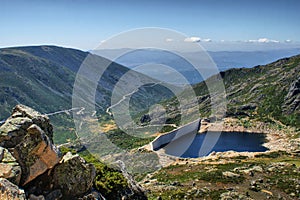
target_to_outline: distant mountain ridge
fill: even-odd
[[[111,106],[111,97],[114,86],[119,80],[121,76],[130,70],[119,64],[110,61],[102,57],[78,50],[53,46],[33,46],[31,47],[21,47],[0,49],[0,121],[7,118],[11,112],[12,108],[18,104],[25,104],[37,110],[42,113],[49,113],[72,108],[72,101],[73,87],[77,72],[87,56],[93,59],[95,65],[103,67],[108,63],[110,63],[99,81],[95,96],[97,114],[105,113],[107,107]],[[150,93],[148,88],[142,88],[135,94],[131,103],[133,109],[145,109],[146,106],[158,101],[171,97],[173,93],[162,93],[162,88],[158,87],[153,87]],[[74,128],[71,118],[62,115],[58,118],[55,116],[51,117],[55,127],[63,129],[66,134],[70,128]],[[133,71],[129,76],[128,80],[123,81],[125,86],[129,84],[133,79],[137,82],[136,77],[144,77],[146,76]]]
[[[104,57],[110,58],[116,55],[122,55],[116,59],[115,62],[119,63],[129,68],[133,68],[143,64],[149,63],[153,63],[166,65],[171,67],[178,71],[185,76],[189,83],[194,84],[204,81],[201,76],[196,76],[192,67],[185,59],[180,57],[176,55],[176,52],[171,52],[163,50],[153,49],[136,49],[138,50],[130,49],[102,49],[93,51],[95,53]],[[241,67],[250,68],[259,65],[264,65],[275,61],[282,58],[289,57],[300,54],[300,48],[292,48],[290,49],[283,49],[260,51],[207,51],[208,55],[212,58],[219,70],[220,71],[224,71],[233,68],[243,68]],[[199,57],[199,52],[188,52],[188,55],[194,58]],[[122,56],[123,51],[127,53]]]
[[[88,55],[92,56],[96,59],[100,66],[110,61],[102,57],[78,50],[53,46],[36,46],[34,47],[21,47],[0,49],[0,121],[7,118],[14,106],[21,103],[32,107],[42,113],[46,113],[69,109],[73,106],[71,102],[73,91],[73,86],[77,72],[83,61]],[[252,68],[231,69],[221,73],[226,89],[228,102],[229,100],[227,115],[238,116],[258,116],[264,119],[274,118],[288,124],[299,126],[299,98],[299,73],[300,75],[299,64],[300,56],[294,56],[294,57],[283,59],[264,66],[259,66]],[[111,97],[112,91],[119,78],[124,74],[129,71],[129,69],[117,63],[113,63],[107,69],[98,83],[98,87],[96,93],[96,108],[99,116],[106,112],[106,108],[111,107]],[[143,88],[132,96],[131,104],[134,112],[144,112],[152,105],[172,97],[175,95],[161,87],[155,87],[150,92],[148,88]],[[68,138],[70,134],[70,129],[74,134],[74,125],[71,116],[59,115],[59,117],[51,116],[53,122],[58,131],[59,138],[53,138],[62,141],[61,138]],[[195,85],[194,89],[199,99],[200,110],[204,117],[209,113],[210,102],[206,87],[204,82]],[[145,76],[135,71],[128,83],[124,82],[125,85],[136,79],[136,76]],[[165,104],[169,103],[173,103],[167,100]],[[172,111],[177,117],[176,112]],[[169,109],[173,109],[171,105]]]
[[[259,121],[272,122],[276,122],[278,125],[283,124],[295,127],[300,128],[300,55],[299,55],[288,58],[281,59],[266,65],[258,66],[251,68],[242,68],[230,69],[220,73],[224,83],[226,92],[227,106],[226,117],[258,119]],[[210,117],[210,96],[205,82],[201,82],[193,87],[198,98],[200,112],[202,117]],[[171,105],[176,105],[175,101],[169,101],[165,103],[171,111],[174,107]],[[216,76],[212,76],[207,80],[212,82],[220,77]],[[172,118],[175,119],[179,111],[174,113]]]

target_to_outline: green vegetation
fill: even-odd
[[[281,151],[258,155],[254,158],[244,157],[236,157],[214,160],[197,163],[190,162],[168,166],[154,173],[152,177],[146,180],[152,184],[144,186],[151,190],[148,194],[148,199],[157,199],[159,195],[163,199],[219,199],[222,194],[230,191],[234,191],[240,196],[249,197],[253,199],[261,199],[276,198],[280,196],[285,199],[296,199],[300,197],[299,189],[300,173],[299,156]],[[236,175],[231,177],[224,176],[223,172],[230,172]]]
[[[59,148],[59,149],[62,154],[63,155],[64,155],[69,152],[73,153],[71,154],[75,154],[78,152],[74,149],[69,148],[67,147],[63,146]]]
[[[170,191],[169,190],[164,192],[159,195],[162,199],[182,200],[183,199],[205,199],[205,198],[213,200],[219,200],[222,193],[226,192],[226,190],[222,189],[218,190],[208,191],[207,192],[199,190],[192,190],[191,193],[187,194],[187,190],[186,192],[184,188],[182,189],[177,189]],[[149,192],[148,199],[151,200],[157,200],[157,198],[156,194],[150,193]]]
[[[120,148],[129,150],[132,149],[140,147],[145,145],[152,141],[154,138],[155,137],[143,138],[135,137],[127,134],[121,130],[119,129],[115,130],[113,130],[106,133],[109,140],[114,143],[114,144]]]
[[[126,178],[122,175],[121,171],[120,171],[105,164],[101,162],[91,154],[88,150],[86,150],[79,152],[80,156],[85,159],[85,161],[94,165],[96,170],[96,176],[94,182],[94,187],[103,195],[107,198],[110,199],[118,199],[121,193],[123,193],[128,188],[128,184]],[[63,155],[67,153],[68,152],[72,152],[70,153],[75,154],[77,153],[75,149],[73,149],[66,147],[62,146],[61,148],[60,146],[60,151]]]
[[[71,116],[64,113],[62,113],[62,114],[50,116],[51,123],[55,125],[53,127],[54,131],[54,135],[53,139],[55,144],[62,144],[67,142],[76,140],[77,137],[76,136],[73,119],[72,118]]]
[[[92,163],[95,166],[96,170],[96,177],[94,181],[94,187],[103,195],[108,199],[117,199],[119,198],[119,194],[123,192],[127,189],[128,185],[126,178],[123,176],[121,172],[102,163],[86,150],[79,153],[79,155],[85,159],[88,163]]]
[[[238,120],[240,126],[242,126],[246,128],[251,128],[252,127],[252,123],[249,119],[243,118],[239,118],[239,122]]]
[[[252,68],[231,69],[221,73],[227,94],[227,116],[232,117],[239,118],[242,125],[247,128],[253,125],[248,120],[240,120],[245,117],[252,119],[256,119],[263,122],[273,123],[279,125],[283,124],[289,126],[300,128],[300,116],[299,105],[296,109],[293,106],[297,105],[296,99],[299,99],[299,92],[295,92],[294,94],[287,99],[287,95],[293,83],[297,80],[300,73],[300,56],[296,56],[287,59],[283,59],[264,66],[259,66]],[[202,117],[209,117],[210,113],[210,96],[205,82],[202,82],[193,86],[199,101],[199,112]],[[174,112],[167,121],[171,121],[175,124],[179,124],[180,118],[177,118],[175,113],[179,113],[176,107],[175,98],[164,102],[164,105]],[[217,78],[217,76],[213,76],[208,79],[208,81],[212,81]],[[294,88],[298,91],[300,88]]]
[[[30,47],[5,48],[0,50],[0,120],[7,118],[10,114],[14,106],[20,103],[29,106],[42,113],[50,113],[65,110],[72,108],[72,99],[73,87],[77,71],[87,56],[90,55],[99,66],[106,64],[107,60],[101,57],[77,50],[53,46],[34,46]],[[97,115],[100,121],[110,120],[111,117],[105,114],[106,109],[111,103],[111,93],[115,85],[119,80],[129,69],[116,63],[112,63],[104,72],[99,83],[95,94]],[[163,101],[173,96],[172,92],[161,86],[145,86],[135,93],[130,100],[130,111],[132,114],[139,113],[157,102]],[[76,135],[74,131],[74,125],[70,116],[64,113],[50,117],[55,128],[55,132],[54,139],[56,144],[64,143],[70,140],[76,139]],[[128,79],[135,80],[133,78],[146,76],[133,71],[132,77]],[[90,116],[93,113],[83,113]]]
[[[173,165],[163,169],[156,175],[154,177],[155,179],[156,177],[159,182],[170,183],[177,181],[182,182],[187,181],[191,181],[197,179],[206,181],[212,183],[218,183],[216,182],[225,183],[238,183],[243,181],[244,180],[243,176],[228,178],[223,176],[222,173],[223,172],[234,169],[236,167],[238,167],[242,164],[223,164],[225,165],[220,165],[212,166],[211,170],[205,170],[206,165],[189,166],[191,170],[188,170],[188,173],[178,173],[184,171],[183,169],[186,169],[186,166],[182,165]]]

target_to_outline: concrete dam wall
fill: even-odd
[[[195,135],[198,131],[200,126],[200,120],[202,119],[198,119],[188,124],[170,132],[166,133],[156,137],[151,143],[152,150],[158,150],[160,147],[178,139],[179,138],[191,133],[195,133]]]

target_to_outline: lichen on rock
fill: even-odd
[[[24,199],[28,198],[43,199],[70,199],[82,197],[90,191],[93,185],[93,181],[95,176],[95,169],[92,164],[88,164],[78,155],[67,154],[61,158],[59,151],[53,143],[53,128],[48,117],[26,106],[21,105],[17,105],[13,110],[12,114],[0,128],[0,199],[6,200],[13,199]],[[19,185],[26,190],[26,197],[23,190],[19,189]]]
[[[59,161],[60,159],[58,155],[58,152],[56,148],[51,142],[49,138],[40,127],[39,128],[36,124],[32,124],[27,130],[27,135],[23,139],[14,149],[14,155],[20,164],[22,168],[22,175],[21,184],[24,185],[43,173],[49,169],[54,167]]]
[[[95,175],[95,169],[93,165],[87,163],[78,155],[72,155],[69,151],[62,159],[60,162],[53,170],[51,180],[52,178],[52,183],[54,188],[60,188],[65,196],[72,194],[72,196],[76,196],[83,195],[87,191],[88,191],[92,188],[93,182]]]
[[[3,200],[26,200],[26,198],[24,190],[20,189],[19,188],[18,186],[12,183],[6,179],[2,178],[0,178],[0,199]]]
[[[52,144],[53,142],[53,128],[48,117],[39,113],[28,107],[23,105],[17,105],[13,110],[12,114],[5,122],[1,127],[0,125],[0,146],[7,148],[13,148],[23,140],[23,138],[27,133],[27,129],[33,124],[35,124],[40,127],[49,138]]]
[[[21,177],[21,168],[19,164],[9,151],[7,149],[0,147],[0,178],[5,178],[7,179],[14,184],[18,185],[20,181]]]

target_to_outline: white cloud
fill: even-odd
[[[254,43],[280,43],[278,42],[280,41],[271,39],[265,38],[260,38],[256,40],[248,40],[245,42]]]
[[[187,42],[212,42],[212,40],[208,38],[206,39],[202,39],[199,37],[187,37],[189,38],[185,38],[184,41]]]
[[[206,39],[201,40],[201,41],[206,42],[212,42],[212,40],[208,38]]]
[[[166,42],[172,42],[174,40],[171,38],[166,38]]]
[[[197,37],[187,37],[189,38],[185,38],[184,41],[187,42],[200,42],[201,40],[201,38]]]
[[[291,43],[293,41],[289,39],[288,39],[284,41],[286,42],[284,43]]]

